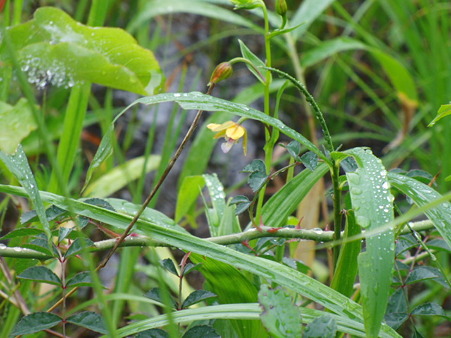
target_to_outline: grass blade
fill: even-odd
[[[383,320],[389,296],[394,258],[394,231],[389,227],[375,235],[369,235],[366,239],[366,251],[360,254],[358,258],[359,272],[363,302],[363,313],[366,332],[369,337],[377,337]],[[354,172],[350,172],[346,174],[348,180],[353,208],[355,212],[357,224],[368,230],[377,230],[394,219],[393,206],[393,197],[389,190],[389,184],[387,180],[387,173],[380,160],[368,149],[355,148],[346,152],[354,157],[358,165],[358,169]]]

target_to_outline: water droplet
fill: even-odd
[[[367,217],[359,215],[356,218],[357,223],[361,226],[361,227],[366,228],[370,225],[370,221]]]

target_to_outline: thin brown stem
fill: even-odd
[[[156,194],[163,183],[172,169],[175,163],[181,154],[185,147],[188,141],[192,136],[200,121],[203,110],[199,110],[196,115],[190,127],[181,143],[172,157],[161,177],[153,189],[149,194],[141,207],[114,246],[108,253],[100,264],[97,266],[96,271],[102,269],[107,263],[114,253],[122,243],[129,234],[131,230]],[[210,95],[215,85],[213,82],[209,87],[206,93],[208,95]]]

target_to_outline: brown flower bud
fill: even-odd
[[[276,12],[281,16],[285,16],[285,15],[287,11],[287,5],[285,0],[276,0],[275,9],[276,7]]]
[[[218,65],[217,66],[213,72],[208,85],[216,84],[217,83],[228,78],[232,75],[233,71],[232,65],[228,62],[223,62]]]

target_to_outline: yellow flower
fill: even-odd
[[[223,137],[226,141],[221,146],[222,152],[226,153],[230,150],[233,145],[238,142],[240,138],[243,138],[243,152],[245,156],[247,152],[247,133],[246,129],[239,124],[232,121],[228,121],[222,124],[217,124],[213,123],[208,125],[206,127],[215,132],[218,132],[214,135],[214,139]]]

